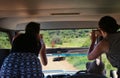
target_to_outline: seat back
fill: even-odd
[[[2,65],[5,58],[9,55],[10,51],[9,49],[0,49],[0,69]]]

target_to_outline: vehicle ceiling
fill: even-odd
[[[46,29],[67,28],[93,28],[97,26],[97,23],[100,18],[105,15],[110,15],[116,18],[119,24],[120,22],[120,0],[0,0],[0,27],[12,30],[23,30],[26,23],[33,21],[40,22],[41,24],[41,29]]]

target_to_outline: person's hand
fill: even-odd
[[[40,34],[39,37],[40,42],[43,46],[44,45],[43,34]]]
[[[97,37],[96,33],[95,32],[97,31],[93,30],[92,31],[90,35],[91,38],[91,42],[95,42]]]
[[[102,36],[102,32],[101,34],[100,30],[95,30],[95,33],[97,37],[98,37]]]
[[[98,37],[102,36],[100,31],[98,30],[92,30],[91,35],[91,41],[94,42],[95,42]]]

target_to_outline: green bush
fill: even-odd
[[[85,56],[69,56],[71,57],[67,57],[67,61],[72,64],[73,64],[73,66],[79,70],[85,70],[86,68],[86,62],[88,62],[87,57]]]

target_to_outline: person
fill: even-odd
[[[118,78],[120,78],[120,57],[119,59],[120,53],[120,46],[119,48],[120,44],[120,32],[118,31],[119,27],[119,24],[118,26],[117,22],[113,17],[109,16],[104,16],[99,20],[98,24],[99,24],[98,30],[103,38],[102,40],[97,43],[99,44],[94,45],[96,41],[97,37],[95,34],[95,32],[94,30],[91,34],[91,42],[92,42],[88,52],[88,58],[89,60],[93,60],[99,57],[100,55],[101,57],[101,54],[105,53],[107,57],[107,58],[111,64],[113,66],[117,68],[118,69],[117,74],[118,74]]]
[[[13,41],[12,46],[10,53],[6,58],[4,61],[4,62],[1,68],[0,74],[0,78],[44,78],[44,74],[42,72],[42,68],[41,61],[43,65],[47,65],[46,48],[45,44],[41,36],[42,35],[39,35],[40,28],[40,24],[35,22],[31,22],[29,23],[28,23],[25,29],[25,33],[24,34],[20,34],[15,37]],[[40,53],[41,60],[40,61],[38,57]]]
[[[97,59],[91,62],[87,62],[86,65],[86,70],[81,70],[77,72],[71,76],[70,77],[71,78],[108,78],[106,76],[104,63],[99,59]],[[69,77],[68,77],[68,78],[69,78]]]
[[[92,62],[87,62],[86,65],[87,73],[99,75],[101,75],[105,76],[105,66],[103,62],[101,61],[99,60],[101,59],[97,59]]]

